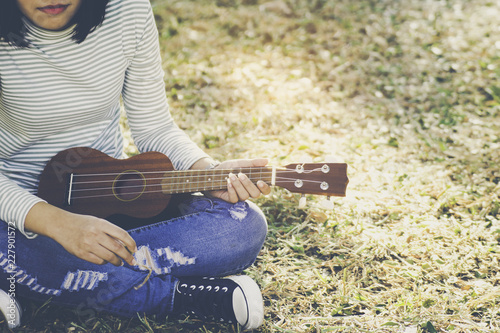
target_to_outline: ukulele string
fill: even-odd
[[[197,183],[201,180],[207,182],[211,182],[218,178],[219,181],[226,180],[229,173],[213,174],[201,174],[197,175],[193,174],[180,174],[171,176],[153,177],[143,177],[134,180],[147,180],[149,181],[162,180],[174,180],[179,179],[188,180]],[[108,179],[104,180],[86,181],[75,181],[80,175],[74,173],[72,185],[89,184],[110,183],[108,182],[117,183],[131,181],[135,179],[123,179],[125,180],[117,179],[110,180]],[[124,172],[117,175],[145,175],[145,172]],[[271,177],[272,172],[259,172],[257,176],[264,177]],[[248,173],[250,178],[255,175]],[[229,172],[235,171],[234,169]],[[163,173],[164,176],[167,173]],[[103,173],[102,176],[106,176]],[[112,176],[115,174],[109,174]],[[239,171],[245,173],[247,172]]]
[[[206,170],[202,169],[198,170],[169,170],[161,171],[163,170],[155,171],[151,171],[139,172],[142,174],[153,174],[157,173],[162,174],[167,174],[184,173],[188,174],[203,173],[205,174],[210,173],[227,172],[227,173],[236,171],[247,172],[247,169],[249,173],[250,173],[256,170],[261,170],[257,172],[273,172],[267,167],[241,167],[243,168],[225,169],[214,169]],[[118,176],[122,174],[127,173],[127,171],[125,172],[99,173],[85,174],[75,174],[75,177],[83,177],[106,176]],[[137,172],[139,171],[133,170],[128,171],[131,172]],[[292,170],[290,169],[276,169],[279,170]]]
[[[72,195],[72,200],[81,199],[85,199],[106,197],[115,196],[112,192],[108,194],[88,195],[79,196],[77,195]],[[159,190],[154,190],[148,189],[144,191],[143,190],[135,192],[127,192],[126,195],[135,195],[147,193],[162,193],[166,192],[163,189]],[[72,193],[79,192],[86,192],[108,190],[111,188],[109,186],[104,188],[91,188],[72,190]],[[172,190],[169,194],[176,194],[180,193],[193,192],[193,190],[188,188],[177,188],[176,191]],[[209,186],[203,188],[203,191],[219,190],[222,186]],[[121,188],[130,188],[139,187],[141,188],[159,186],[156,184],[149,185],[127,186]],[[281,177],[282,178],[277,178],[280,182],[285,183],[292,183],[296,181],[292,179],[288,179]],[[310,183],[321,183],[318,181],[304,181]],[[180,184],[185,185],[185,182]],[[202,191],[201,189],[198,191]]]
[[[198,184],[209,183],[227,181],[227,174],[221,174],[219,175],[182,175],[162,177],[152,177],[136,179],[112,180],[86,181],[73,181],[71,185],[92,184],[92,185],[99,184],[106,184],[108,183],[117,184],[120,189],[124,188],[135,187],[144,187],[144,185],[135,185],[119,186],[120,183],[135,181],[146,181],[169,180],[168,184],[161,184],[165,186],[176,185]],[[268,172],[258,173],[261,178],[269,177],[273,174]],[[110,187],[106,187],[102,188],[93,188],[96,190],[104,190]],[[73,178],[74,179],[79,175],[74,175]],[[77,192],[80,190],[72,190]],[[175,182],[170,182],[171,179]],[[157,183],[152,185],[158,185]]]
[[[170,186],[187,186],[191,185],[202,186],[202,184],[210,184],[227,182],[227,177],[222,178],[218,179],[208,179],[194,180],[193,177],[164,177],[160,178],[147,178],[146,180],[150,181],[157,180],[168,180],[166,184],[160,183],[145,185],[132,185],[120,186],[120,183],[132,182],[138,180],[107,180],[92,182],[73,182],[72,185],[104,184],[109,183],[112,185],[115,184],[115,187],[121,189],[133,187],[138,187],[157,186],[159,185],[167,187]],[[298,178],[283,177],[277,176],[275,180],[286,181],[294,181]],[[109,186],[98,188],[90,188],[93,190],[104,190],[109,188]],[[320,181],[309,180],[305,179],[304,182],[318,182]],[[75,189],[72,191],[76,192],[87,189]],[[262,177],[257,180],[264,180],[265,177]]]
[[[272,174],[272,170],[270,170],[270,167],[242,167],[244,168],[226,169],[198,170],[177,170],[155,171],[149,171],[141,172],[133,170],[122,172],[107,173],[79,174],[74,174],[74,177],[86,177],[113,176],[117,177],[123,174],[138,173],[145,175],[153,174],[157,173],[164,174],[173,174],[178,173],[193,174],[189,176],[204,176],[209,174],[226,173],[233,173],[237,172],[246,173],[253,173]],[[296,172],[296,169],[277,168],[277,166],[276,171],[279,172]],[[304,170],[301,173],[306,174],[321,171],[321,168],[314,168],[316,169]],[[196,173],[202,173],[202,175],[193,175]]]
[[[152,177],[142,178],[144,180],[154,181],[157,180],[174,180],[182,179],[183,181],[178,183],[172,182],[165,185],[177,185],[194,183],[197,184],[205,182],[206,183],[212,183],[217,180],[221,182],[227,180],[227,175],[236,171],[235,169],[221,169],[216,171],[220,174],[189,174],[199,170],[187,171],[174,171],[164,172],[160,171],[142,172],[137,172],[141,175],[150,175],[155,173],[170,174],[175,176]],[[123,172],[121,173],[89,174],[74,174],[72,185],[91,184],[104,184],[108,183],[117,184],[128,181],[138,181],[128,179],[122,180],[118,179],[110,180],[84,181],[77,181],[76,179],[80,177],[97,176],[108,176],[131,175],[138,174],[134,172]],[[257,173],[261,178],[270,177],[272,176],[272,171],[261,171]],[[249,179],[253,177],[251,169],[249,173],[247,170],[252,168],[243,168],[238,171],[249,175]],[[321,169],[315,169],[302,172],[304,173],[309,173],[316,172]],[[295,171],[292,169],[278,169],[277,172],[285,172],[282,170]],[[287,179],[277,175],[275,180]],[[110,187],[106,187],[104,188],[95,188],[95,190],[104,190]],[[144,185],[134,185],[131,187],[144,187]],[[128,188],[128,186],[119,188]],[[80,190],[72,190],[76,192]],[[178,173],[178,176],[173,174]],[[253,168],[256,169],[262,169],[260,168]]]
[[[113,187],[103,187],[99,188],[94,188],[72,189],[72,200],[83,199],[87,199],[111,197],[116,195],[113,193],[104,194],[88,195],[77,195],[79,193],[108,190]],[[156,190],[150,188],[160,186],[157,184],[151,184],[149,185],[132,185],[120,187],[120,189],[129,189],[136,188],[147,189],[143,190],[134,192],[128,192],[124,194],[128,195],[136,195],[150,193],[161,193],[166,192],[162,189]],[[175,194],[182,193],[193,192],[193,190],[189,188],[176,188],[176,191],[172,190],[169,194]],[[277,180],[282,183],[294,183],[295,179],[284,177],[276,177]],[[203,191],[217,190],[222,188],[221,186],[213,185],[203,187]],[[304,183],[315,184],[320,184],[322,181],[303,180]],[[183,186],[187,184],[183,182],[181,183],[171,183],[166,186],[173,187],[181,185]],[[213,184],[213,182],[205,182]]]
[[[140,179],[153,180],[180,179],[194,179],[198,178],[205,179],[209,179],[206,181],[212,181],[211,177],[215,178],[220,177],[225,177],[226,180],[229,173],[213,174],[208,175],[206,174],[196,175],[192,174],[188,174],[171,176],[155,177],[145,177]],[[74,181],[71,183],[76,185],[81,184],[94,184],[111,182],[130,181],[130,179],[121,180],[119,179],[108,180],[86,181]],[[135,174],[143,175],[147,173],[143,172],[137,173],[135,172],[125,172],[117,175],[137,175]],[[270,177],[272,174],[272,172],[259,172],[258,175],[261,176],[265,176]],[[74,173],[73,180],[81,175],[75,174]],[[249,172],[250,176],[253,175]],[[109,175],[114,175],[113,173]]]

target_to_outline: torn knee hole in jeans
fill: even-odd
[[[82,288],[88,290],[94,290],[98,286],[99,282],[103,281],[107,281],[108,277],[107,273],[88,270],[78,270],[75,272],[68,272],[60,288],[72,291],[78,291]]]
[[[6,273],[13,277],[18,284],[27,286],[31,290],[35,292],[47,295],[60,296],[61,294],[61,289],[49,288],[38,283],[36,276],[30,274],[25,270],[15,264],[9,263],[8,255],[0,251],[0,268]]]
[[[229,212],[232,218],[238,221],[242,221],[247,215],[248,213],[247,209],[247,205],[243,202],[239,202],[235,204],[229,209]]]
[[[195,264],[196,258],[189,257],[180,252],[168,247],[160,248],[152,250],[148,245],[139,246],[138,251],[133,255],[138,264],[138,269],[145,271],[149,271],[148,275],[142,283],[134,288],[138,289],[143,286],[148,280],[152,273],[156,275],[169,274],[173,266],[185,266]]]

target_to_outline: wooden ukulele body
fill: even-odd
[[[173,170],[172,163],[165,155],[157,152],[148,152],[122,160],[113,158],[97,150],[89,148],[73,148],[61,152],[54,156],[46,166],[40,178],[37,195],[51,204],[68,211],[81,214],[90,214],[99,217],[107,217],[114,214],[121,214],[136,217],[145,218],[155,216],[164,210],[168,204],[170,196],[162,192],[162,176],[166,171]],[[79,196],[81,189],[85,189],[85,195]],[[151,173],[159,175],[151,177]]]

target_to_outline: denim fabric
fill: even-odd
[[[16,276],[16,295],[42,301],[52,298],[53,303],[74,306],[81,316],[90,316],[95,311],[104,311],[128,317],[135,315],[137,312],[151,314],[167,314],[173,310],[173,293],[178,276],[226,276],[240,272],[253,263],[261,249],[267,232],[267,226],[265,218],[257,206],[250,202],[242,202],[231,204],[221,200],[200,196],[192,196],[179,204],[180,216],[168,220],[129,230],[139,249],[135,256],[140,265],[132,267],[128,265],[117,267],[110,264],[96,265],[77,258],[65,251],[63,247],[51,239],[41,236],[29,241],[17,231],[15,242],[15,267],[9,267],[7,244],[8,225],[0,221],[0,289],[9,290],[9,277]],[[144,265],[152,269],[151,276],[147,279],[149,271]],[[139,289],[133,288],[142,285]]]

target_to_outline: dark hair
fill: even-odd
[[[107,5],[110,0],[81,0],[80,7],[72,20],[72,24],[76,24],[73,33],[72,38],[76,43],[80,43],[85,40],[89,33],[93,32],[103,22]],[[16,0],[2,0],[2,9],[0,12],[0,40],[3,40],[14,46],[23,47],[28,47],[29,44],[25,37],[26,29],[22,19],[23,15],[19,8]]]

